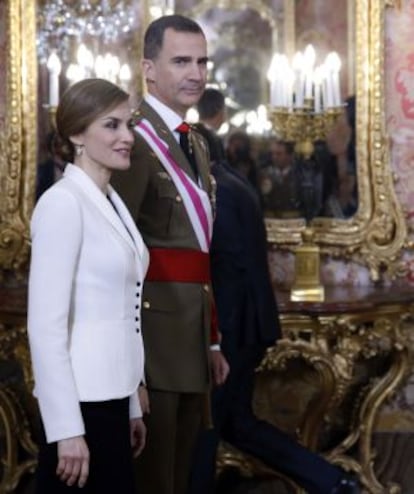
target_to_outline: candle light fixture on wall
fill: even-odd
[[[340,80],[339,75],[341,67],[341,62],[337,53],[332,52],[328,54],[323,64],[315,67],[316,53],[313,45],[308,45],[303,52],[296,52],[291,64],[285,55],[275,54],[268,72],[268,78],[270,82],[270,107],[269,116],[275,132],[282,140],[295,143],[295,152],[306,161],[311,161],[314,153],[314,142],[319,141],[324,141],[332,126],[343,110],[341,101]],[[314,243],[312,229],[306,228],[302,236],[302,245],[296,248],[295,279],[291,292],[291,301],[324,301],[324,288],[320,281],[320,253],[319,246]]]
[[[323,64],[315,67],[316,53],[313,45],[308,45],[303,53],[298,51],[290,64],[285,55],[276,53],[273,57],[268,73],[268,78],[270,82],[270,108],[269,115],[275,131],[283,140],[295,143],[295,151],[307,159],[312,156],[314,149],[314,142],[325,139],[333,124],[342,111],[341,95],[339,77],[341,62],[337,53],[333,52],[328,54]]]

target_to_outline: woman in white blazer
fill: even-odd
[[[57,494],[82,488],[82,492],[101,494],[134,494],[131,447],[139,454],[145,444],[145,432],[137,390],[143,375],[144,356],[140,324],[140,303],[143,281],[148,265],[148,252],[137,229],[124,204],[109,182],[112,170],[120,170],[129,168],[133,138],[128,94],[110,82],[99,79],[87,79],[72,86],[65,92],[57,109],[56,120],[57,130],[71,163],[67,164],[63,178],[44,193],[35,207],[31,223],[32,248],[29,283],[28,330],[35,384],[45,436],[40,446],[37,485],[37,494]]]

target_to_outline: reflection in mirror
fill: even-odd
[[[303,50],[309,43],[313,44],[316,53],[315,66],[320,65],[331,51],[339,54],[342,67],[339,73],[338,86],[341,91],[337,104],[342,104],[354,90],[354,24],[352,2],[344,1],[328,7],[325,2],[322,9],[320,0],[300,0],[294,3],[281,0],[273,1],[270,8],[259,1],[248,1],[243,3],[241,8],[236,9],[232,1],[221,2],[219,7],[209,0],[194,3],[189,0],[176,0],[176,11],[192,16],[199,22],[206,34],[211,64],[208,82],[225,93],[228,110],[228,125],[225,142],[234,131],[245,131],[250,135],[252,155],[256,168],[254,181],[262,198],[266,217],[283,219],[302,218],[309,221],[316,217],[328,217],[342,219],[350,218],[357,209],[357,178],[355,152],[355,102],[337,110],[342,113],[335,124],[329,119],[331,127],[323,139],[317,137],[312,154],[305,158],[296,152],[288,152],[288,157],[279,161],[276,157],[279,151],[275,148],[291,150],[295,142],[275,143],[275,138],[280,141],[284,136],[273,127],[266,111],[269,107],[271,89],[268,79],[268,70],[274,53],[279,52],[292,59],[296,49]],[[281,79],[286,79],[286,75],[279,70]],[[353,118],[348,117],[352,106]]]
[[[328,2],[324,0],[283,0],[283,19],[274,16],[276,25],[284,28],[277,30],[276,47],[290,56],[298,49],[303,49],[304,44],[293,43],[299,37],[299,23],[308,23],[311,18],[318,19],[318,28],[314,30],[316,34],[324,31],[324,26],[335,20],[342,33],[348,32],[346,50],[340,54],[344,65],[343,96],[356,94],[356,154],[358,186],[358,207],[356,213],[345,221],[334,218],[314,218],[311,223],[315,241],[327,255],[340,256],[367,265],[374,280],[386,268],[389,277],[400,274],[400,252],[408,235],[405,217],[395,193],[389,161],[388,141],[385,134],[384,78],[379,75],[384,74],[384,19],[386,8],[394,2],[381,0],[344,0],[340,2]],[[4,150],[0,168],[0,190],[2,197],[0,212],[2,218],[0,234],[0,266],[9,269],[21,266],[26,262],[28,250],[28,225],[33,203],[34,176],[37,141],[34,128],[29,123],[39,114],[39,128],[48,127],[48,116],[42,105],[48,102],[47,69],[42,65],[38,96],[35,44],[35,20],[45,0],[2,0],[0,9],[6,16],[1,18],[0,41],[3,50],[5,83],[0,90],[0,98],[5,109],[5,118],[0,129],[0,149]],[[302,219],[285,219],[265,218],[269,242],[293,248],[302,242],[305,223]],[[205,0],[196,2],[201,13],[219,5],[232,6],[233,10],[243,10],[247,5],[254,10],[259,11],[255,6],[264,3],[259,0]],[[129,0],[137,4],[135,11],[139,14],[138,29],[142,26],[141,18],[148,19],[146,10],[153,4],[140,0]],[[179,0],[183,11],[190,12],[194,10],[195,0]],[[296,7],[307,6],[309,15],[298,15]],[[296,10],[296,22],[290,22],[289,8]],[[83,5],[84,1],[66,0],[72,5]],[[140,40],[140,33],[135,33],[134,40]],[[281,4],[277,0],[273,0],[271,4]],[[338,31],[330,29],[336,37]]]
[[[240,10],[224,10],[217,7],[209,10],[197,19],[205,32],[208,40],[211,65],[209,76],[210,82],[214,82],[226,91],[227,97],[235,108],[246,110],[254,110],[267,99],[267,84],[266,75],[262,68],[269,65],[272,49],[272,27],[267,20],[262,18],[260,14],[249,8]]]
[[[143,22],[141,0],[83,0],[79,2],[71,0],[37,0],[37,43],[39,84],[38,91],[39,118],[38,127],[38,166],[36,198],[61,175],[64,164],[57,157],[54,151],[54,139],[53,116],[61,93],[72,83],[87,77],[99,77],[107,79],[119,85],[131,94],[131,103],[134,104],[141,88],[141,80],[136,74],[140,38],[139,29]]]
[[[294,143],[271,137],[267,142],[267,150],[259,161],[260,189],[263,200],[265,216],[269,218],[289,219],[302,217],[309,221],[316,217],[327,217],[341,219],[345,219],[354,215],[357,209],[358,202],[357,195],[357,178],[355,144],[355,97],[349,97],[337,120],[327,134],[326,140],[319,140],[314,143],[312,154],[306,158],[300,154],[295,152]]]
[[[229,120],[232,127],[240,128],[254,134],[270,133],[270,124],[266,117],[265,108],[267,104],[269,91],[266,72],[274,50],[283,50],[284,0],[274,0],[270,6],[262,0],[247,1],[238,6],[238,2],[222,0],[217,7],[217,1],[205,0],[200,2],[189,0],[176,0],[175,5],[176,12],[192,17],[200,24],[206,35],[210,60],[211,60],[208,83],[217,87],[226,95],[229,112]]]

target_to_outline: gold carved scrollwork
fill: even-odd
[[[314,239],[320,246],[323,253],[347,258],[368,266],[373,280],[378,279],[380,271],[385,268],[390,277],[398,275],[401,269],[400,255],[406,240],[406,223],[395,193],[385,128],[384,109],[384,15],[387,6],[399,6],[399,1],[373,0],[356,0],[354,21],[355,33],[355,59],[357,118],[356,122],[358,190],[359,207],[356,215],[347,220],[323,218],[315,218],[310,225],[314,232]],[[269,241],[292,246],[302,243],[302,233],[306,227],[305,220],[284,220],[266,219]]]
[[[303,375],[309,388],[310,369],[314,370],[311,386],[317,389],[314,397],[302,412],[297,428],[298,439],[311,450],[322,450],[327,459],[358,475],[369,494],[395,494],[401,491],[396,484],[382,485],[376,476],[374,469],[375,452],[372,448],[371,443],[375,420],[380,408],[394,393],[411,371],[412,356],[407,345],[408,335],[412,328],[412,317],[414,310],[412,304],[404,305],[396,303],[370,310],[353,313],[341,313],[317,316],[285,313],[281,316],[284,338],[269,349],[257,371],[258,379],[264,373],[273,373],[280,383],[285,383],[292,379],[289,363],[300,361],[307,363]],[[236,467],[247,476],[271,474],[271,470],[256,460],[246,456],[224,444],[219,461],[219,468]],[[335,440],[325,447],[320,443],[333,432]],[[260,417],[269,420],[264,411],[259,408],[257,412]],[[285,401],[279,390],[278,401]],[[338,436],[338,422],[342,428]],[[279,477],[278,472],[273,472],[275,478]],[[293,388],[298,386],[296,380]]]
[[[24,474],[34,472],[36,465],[37,448],[33,442],[29,433],[29,425],[24,412],[20,405],[19,400],[15,393],[6,386],[0,384],[0,428],[3,444],[2,448],[3,452],[0,458],[3,466],[2,476],[0,478],[0,493],[5,494],[14,492]],[[20,445],[27,454],[27,459],[21,460],[20,457],[19,447]]]
[[[5,117],[0,122],[0,195],[2,199],[0,203],[0,269],[18,269],[25,263],[28,253],[28,223],[33,201],[36,164],[36,109],[37,93],[36,74],[35,5],[34,1],[14,0],[6,0],[5,5],[5,18],[0,20],[6,30],[5,61],[1,71],[5,74],[5,109],[1,108],[1,114]]]
[[[0,452],[0,460],[3,468],[0,474],[0,492],[5,494],[13,492],[24,475],[28,473],[33,473],[36,466],[37,448],[31,436],[31,428],[27,416],[27,408],[22,404],[25,402],[24,395],[31,392],[33,386],[26,330],[25,325],[10,321],[0,325],[0,362],[2,371],[0,387],[0,442],[2,446]],[[23,370],[23,382],[21,382],[20,374]]]

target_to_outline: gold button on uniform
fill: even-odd
[[[209,292],[209,286],[210,285],[206,284],[204,286],[203,284],[203,289],[205,292]]]
[[[144,301],[143,304],[143,308],[148,309],[150,308],[150,302],[146,301]]]
[[[176,202],[182,202],[182,199],[180,195],[177,195],[176,198]]]

